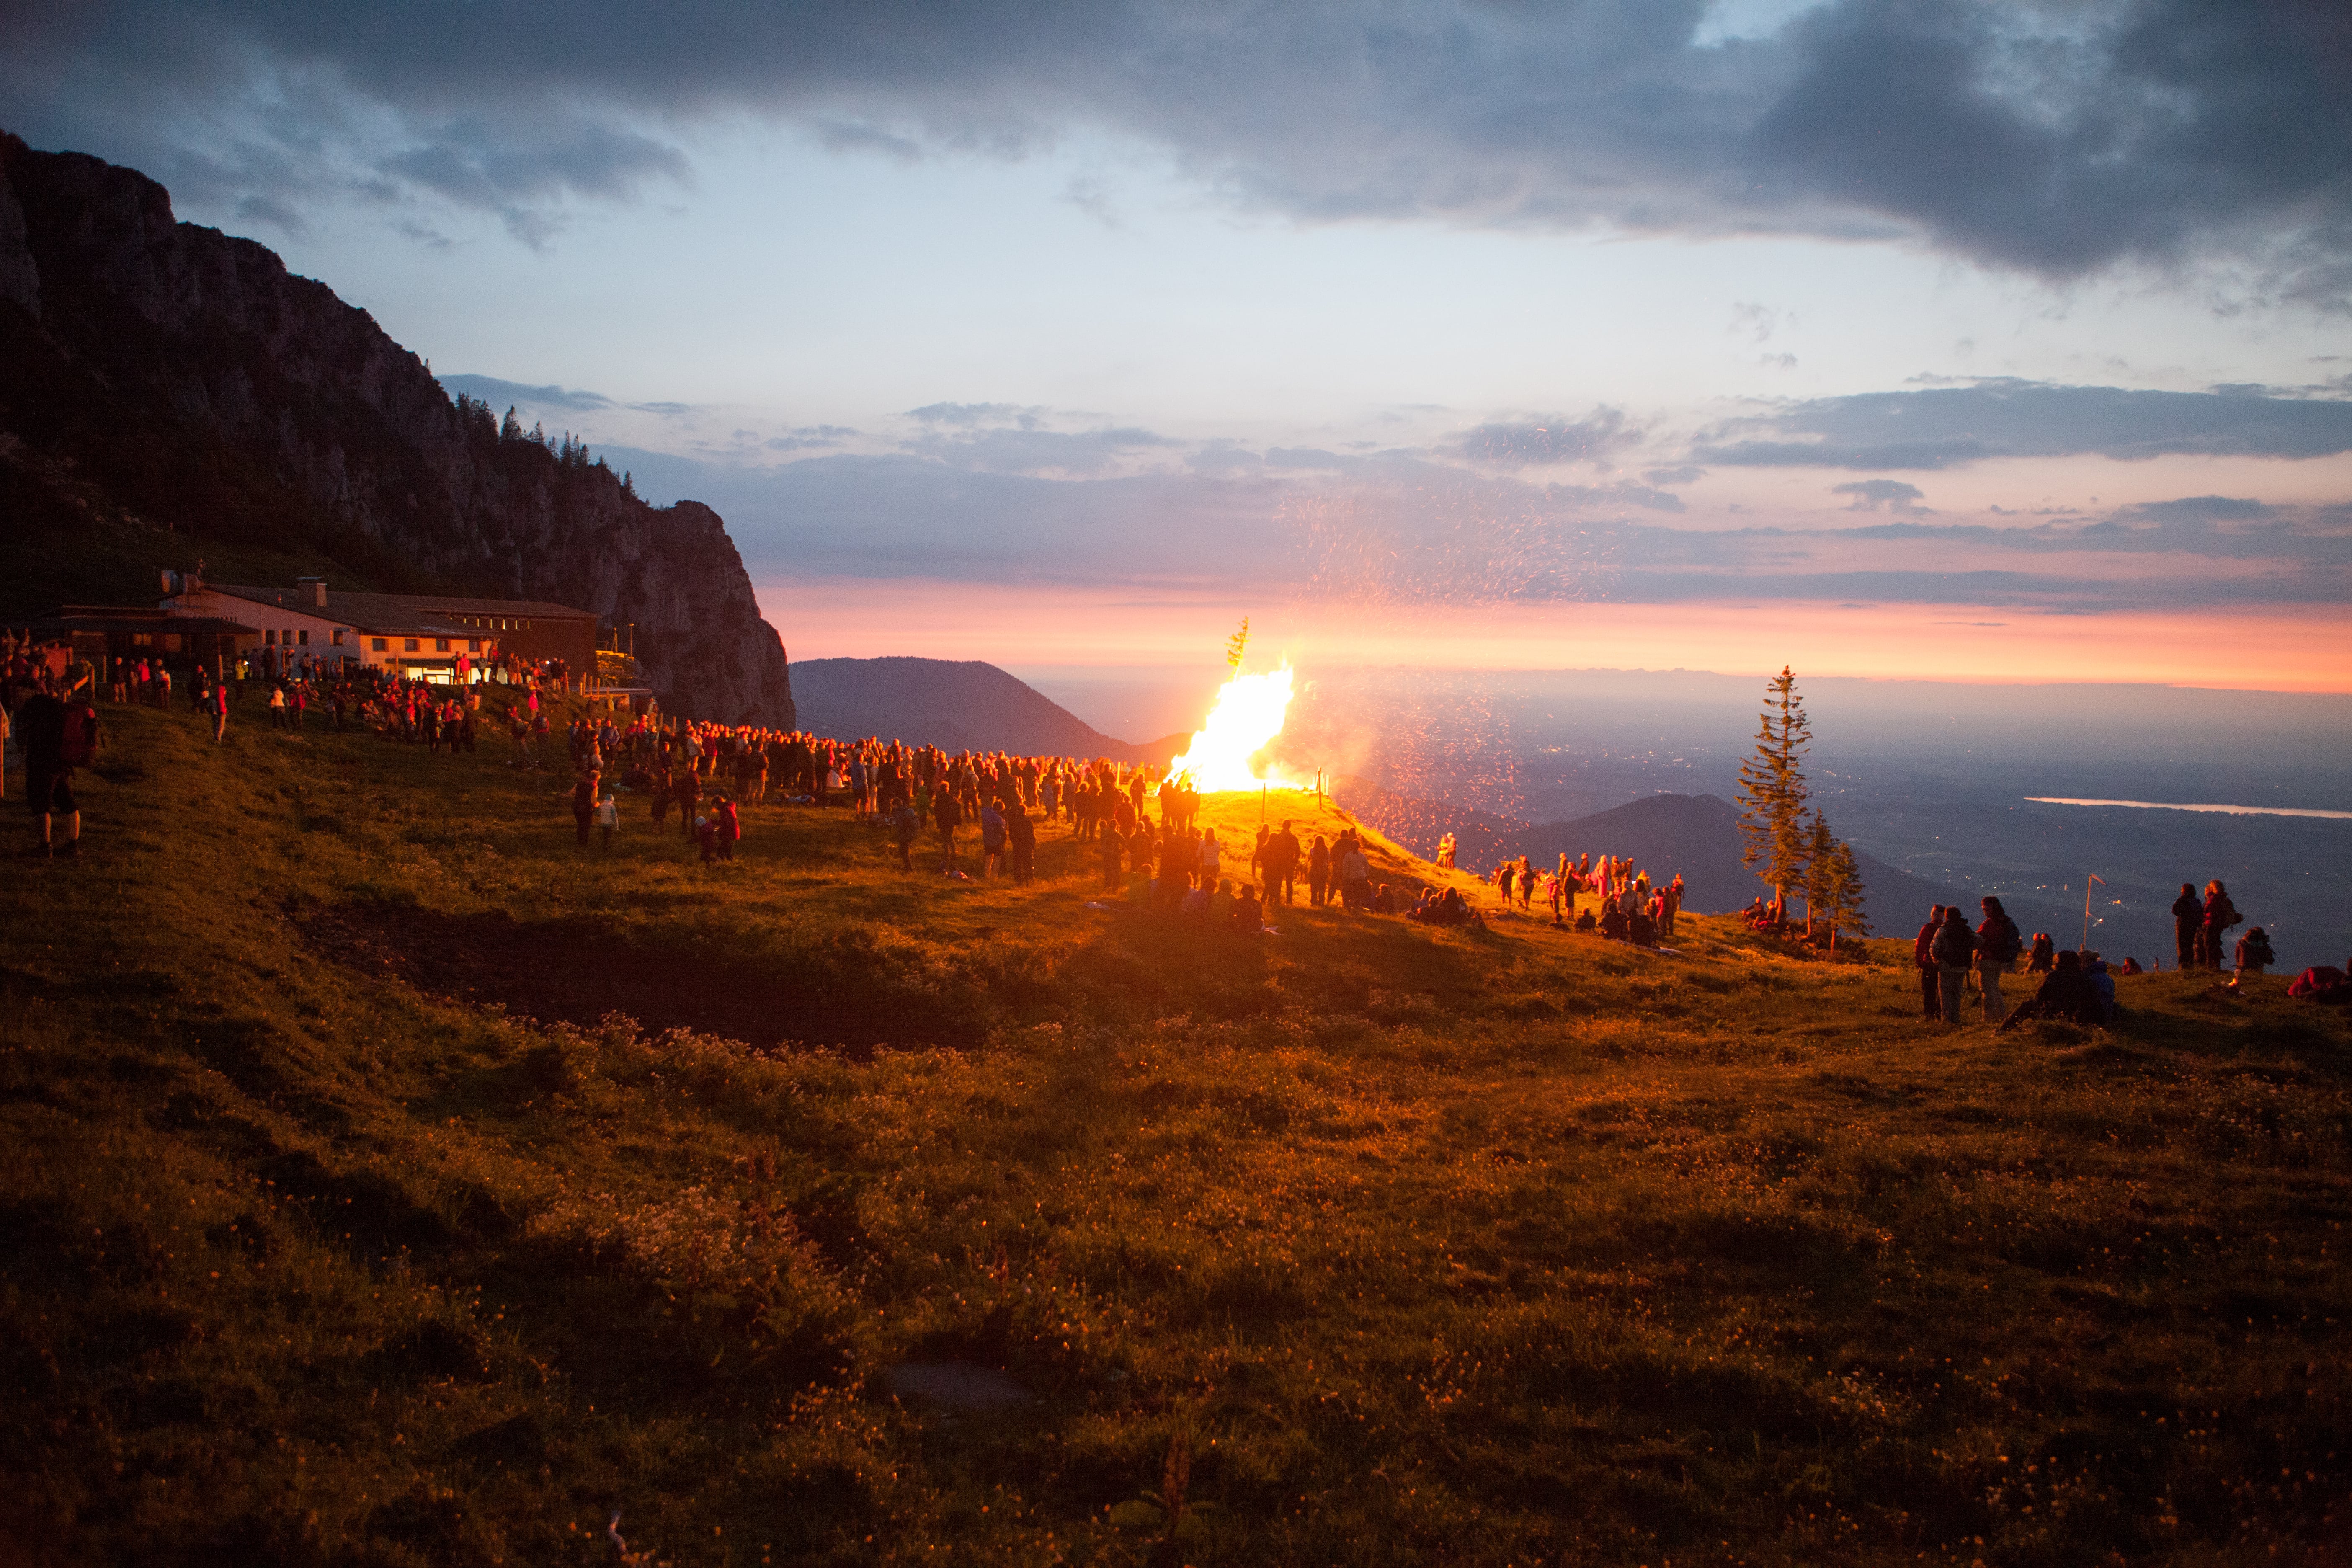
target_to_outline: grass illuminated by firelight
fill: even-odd
[[[563,779],[362,737],[271,734],[251,702],[222,750],[188,716],[112,710],[113,744],[85,790],[89,852],[79,865],[19,862],[0,916],[0,1104],[10,1155],[0,1195],[0,1533],[37,1563],[463,1563],[618,1561],[605,1527],[660,1563],[2217,1563],[2305,1561],[2347,1528],[2347,1032],[2342,1014],[2173,975],[2126,981],[2120,1027],[2005,1037],[1923,1025],[1909,963],[1822,964],[1764,950],[1727,921],[1696,920],[1677,958],[1638,954],[1515,917],[1467,932],[1288,909],[1260,939],[1093,908],[1090,857],[1051,829],[1032,889],[905,876],[878,836],[834,812],[755,807],[738,863],[707,869],[632,804],[614,851],[575,849]],[[986,1371],[998,1401],[932,1403],[906,1368]],[[1222,796],[1209,819],[1247,838],[1257,797]],[[1389,850],[1381,875],[1436,874]]]

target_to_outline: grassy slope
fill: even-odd
[[[708,872],[633,813],[614,854],[576,853],[559,781],[384,742],[244,729],[216,752],[189,716],[125,712],[87,798],[90,854],[78,866],[16,862],[0,927],[0,1536],[31,1562],[611,1562],[605,1516],[665,1562],[1151,1560],[1171,1453],[1190,1456],[1187,1517],[1171,1562],[2092,1562],[2122,1555],[2250,1563],[2340,1538],[2347,1449],[2347,1036],[2343,1017],[2171,976],[2127,982],[2125,1028],[2005,1041],[1922,1026],[1908,969],[1810,965],[1756,952],[1727,923],[1701,921],[1683,960],[1646,958],[1514,920],[1479,935],[1291,911],[1260,942],[1082,906],[1076,847],[1050,836],[1032,890],[908,879],[839,815],[756,809],[741,863]],[[958,1414],[890,1398],[887,1368],[957,1358],[1006,1369],[1034,1399],[1010,1411]],[[491,1001],[590,1018],[617,985],[644,1021],[535,1026]],[[735,1033],[834,1046],[755,1052],[679,1025],[751,1019]]]

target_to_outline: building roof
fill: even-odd
[[[480,636],[484,629],[453,618],[465,615],[511,618],[596,620],[596,612],[548,602],[481,599],[450,595],[394,595],[328,590],[323,606],[315,602],[308,587],[276,587],[204,583],[203,589],[378,633]]]
[[[171,616],[161,611],[137,606],[64,605],[47,617],[30,623],[29,631],[52,634],[74,632],[110,633],[167,632],[173,635],[259,636],[259,629],[220,616]]]

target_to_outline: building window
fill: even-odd
[[[309,643],[309,631],[306,627],[298,633],[299,646],[307,647]]]
[[[413,653],[418,651],[420,646],[419,639],[412,637],[404,639],[404,651]]]
[[[274,647],[277,640],[277,634],[274,628],[264,630],[265,645]]]
[[[344,646],[346,628],[335,628],[331,635],[333,646],[340,647]]]
[[[469,653],[478,654],[481,650],[480,639],[468,639],[467,649]]]
[[[451,647],[450,638],[436,638],[436,653],[448,653]]]
[[[386,638],[379,637],[371,638],[372,650],[380,653],[387,651],[388,643]]]

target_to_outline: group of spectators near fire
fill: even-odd
[[[801,732],[637,717],[570,717],[565,726],[577,843],[611,845],[621,823],[612,777],[646,795],[658,832],[676,808],[681,836],[707,862],[733,859],[745,806],[779,796],[796,805],[839,805],[886,828],[905,869],[916,870],[917,846],[935,837],[940,876],[1033,881],[1039,826],[1058,823],[1085,846],[1104,893],[1135,907],[1165,910],[1256,930],[1269,909],[1295,905],[1302,882],[1308,904],[1441,925],[1484,924],[1485,915],[1454,888],[1422,887],[1407,907],[1389,882],[1374,883],[1371,849],[1355,828],[1302,842],[1288,820],[1229,847],[1199,821],[1200,795],[1158,768],[1063,757],[961,752],[876,739],[847,742]],[[1925,1015],[1957,1025],[1965,995],[1976,992],[1986,1020],[2007,1031],[2038,1016],[2100,1025],[2116,1015],[2114,975],[2097,952],[2058,951],[2048,932],[2026,940],[1993,896],[1973,929],[1960,908],[1936,906],[1914,942]],[[62,822],[62,853],[75,853],[80,831],[70,773],[95,752],[100,669],[71,651],[0,634],[0,739],[14,731],[47,851]],[[438,752],[474,752],[484,692],[340,661],[299,668],[270,658],[261,681],[272,726],[300,730],[315,708],[340,731],[354,725]],[[1650,948],[1673,940],[1685,889],[1680,874],[1660,887],[1623,858],[1562,855],[1546,870],[1521,854],[1488,874],[1503,913],[1532,914],[1540,899],[1555,925]],[[504,660],[495,677],[514,689],[506,717],[517,766],[544,770],[552,761],[553,728],[541,690],[562,691],[561,672]],[[2220,971],[2228,931],[2243,922],[2217,879],[2200,894],[2186,882],[2173,906],[2179,968]],[[114,702],[171,707],[173,679],[161,660],[120,658],[105,672],[105,696]],[[189,701],[225,738],[233,700],[254,676],[243,659],[226,680],[198,666],[185,684]],[[2276,960],[2266,932],[2254,926],[2233,945],[2236,975],[2262,974]],[[2026,974],[2045,976],[2035,995],[2005,1011],[2000,981],[2022,962]],[[1440,868],[1454,869],[1457,843],[1448,832],[1435,852]],[[2143,972],[2127,957],[2119,973]]]
[[[2097,1026],[2112,1023],[2117,1013],[2115,976],[2146,973],[2136,959],[2128,957],[2114,971],[2095,950],[2058,950],[2047,931],[2025,939],[1997,896],[1980,900],[1981,922],[1971,929],[1963,909],[1936,905],[1915,940],[1914,958],[1920,978],[1923,1014],[1930,1020],[1958,1025],[1964,998],[1973,980],[1985,1022],[2006,1033],[2037,1018]],[[2221,971],[2227,932],[2243,921],[2219,879],[2209,881],[2201,900],[2193,883],[2184,883],[2172,909],[2179,969]],[[2248,976],[2263,974],[2276,959],[2267,933],[2254,926],[2234,943],[2232,987]],[[2005,1010],[2001,982],[2022,960],[2026,974],[2044,976],[2034,995]]]
[[[1034,879],[1039,829],[1059,824],[1077,845],[1104,899],[1256,928],[1267,910],[1297,903],[1442,925],[1482,924],[1486,916],[1455,889],[1426,886],[1404,892],[1374,878],[1372,847],[1354,828],[1301,838],[1288,821],[1260,826],[1253,839],[1227,842],[1199,820],[1200,796],[1184,779],[1151,766],[1062,757],[961,752],[877,739],[845,742],[801,732],[639,719],[627,722],[575,721],[568,736],[576,781],[571,801],[578,844],[610,843],[619,821],[612,778],[647,798],[652,826],[665,832],[673,807],[683,840],[698,844],[705,861],[730,860],[743,832],[743,809],[776,798],[797,805],[840,806],[884,829],[905,870],[929,869],[950,879]],[[1503,908],[1530,909],[1539,889],[1557,923],[1652,945],[1671,933],[1683,892],[1680,878],[1659,889],[1621,859],[1562,857],[1554,872],[1538,872],[1523,858],[1495,873]],[[1597,908],[1577,914],[1578,891],[1595,893]]]

